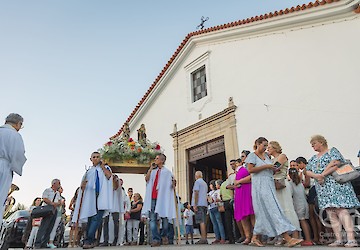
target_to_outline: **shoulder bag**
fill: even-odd
[[[217,202],[217,205],[218,211],[222,213],[222,212],[226,212],[225,211],[224,203],[222,202]]]
[[[286,187],[285,180],[286,179],[281,178],[283,179],[274,179],[275,186],[276,190],[280,190]]]
[[[50,216],[54,215],[56,211],[56,207],[55,207],[52,205],[46,205],[44,206],[39,206],[34,208],[31,213],[31,217],[33,218],[37,218]],[[56,191],[53,199],[52,201],[53,203],[57,194]]]
[[[342,184],[349,181],[353,180],[360,176],[360,174],[349,161],[338,166],[337,170],[335,170],[332,174],[333,178],[339,183]]]

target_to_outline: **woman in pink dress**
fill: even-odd
[[[239,226],[243,225],[242,226],[244,230],[246,238],[242,244],[247,245],[251,242],[252,230],[254,226],[255,222],[254,210],[252,205],[251,186],[251,176],[248,171],[244,163],[246,158],[250,151],[243,150],[241,154],[241,159],[238,159],[239,166],[237,170],[234,185],[238,186],[235,190],[234,199],[234,218]]]

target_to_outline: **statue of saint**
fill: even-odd
[[[130,129],[128,123],[126,122],[123,127],[122,135],[122,139],[126,141],[128,141],[130,137]]]
[[[141,144],[139,145],[145,146],[146,144],[146,132],[145,125],[143,124],[141,124],[140,128],[137,130],[138,134],[138,142]]]

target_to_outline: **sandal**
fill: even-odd
[[[301,244],[302,241],[303,243],[303,239],[300,239],[292,238],[290,241],[285,244],[284,245],[284,246],[289,247],[293,247]]]
[[[336,240],[336,241],[330,244],[327,245],[330,247],[340,247],[344,246],[344,243],[342,241],[338,240]]]
[[[249,245],[251,243],[251,239],[249,238],[247,238],[240,244],[245,245]]]
[[[351,240],[347,242],[344,246],[349,248],[354,247],[358,247],[358,244],[356,240]]]
[[[251,246],[264,247],[264,245],[259,241],[261,240],[255,239],[254,240],[250,240],[252,241],[247,245]]]
[[[274,246],[278,247],[283,245],[287,243],[286,242],[283,238],[279,238],[274,244]]]

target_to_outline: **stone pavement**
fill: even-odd
[[[106,247],[97,247],[93,249],[100,250],[140,250],[151,249],[156,250],[154,249],[168,250],[166,249],[175,250],[179,248],[183,250],[212,250],[222,249],[225,250],[237,250],[241,249],[246,250],[264,249],[262,250],[270,249],[274,250],[279,249],[291,249],[285,247],[266,246],[261,248],[253,246],[244,246],[239,244],[227,245],[187,245],[183,241],[181,245],[172,245],[156,247],[151,247],[147,245],[137,246],[128,246]],[[292,249],[310,249],[314,250],[319,249],[323,250],[332,249],[345,249],[344,247],[340,248],[329,247],[325,246],[321,246],[301,247],[298,246]],[[68,250],[82,250],[82,248],[68,248]]]

